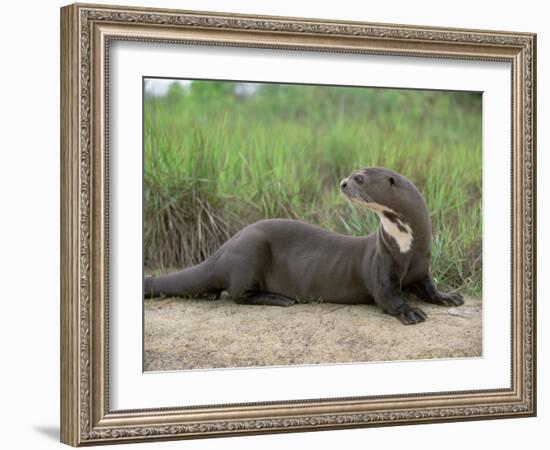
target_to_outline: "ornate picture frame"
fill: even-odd
[[[260,16],[75,4],[61,8],[61,437],[62,442],[74,446],[157,440],[322,430],[343,428],[534,416],[536,412],[536,219],[536,35],[528,33],[455,29]],[[117,40],[292,50],[504,62],[511,63],[512,134],[511,213],[512,221],[511,352],[509,388],[326,399],[296,400],[218,405],[113,411],[109,405],[109,348],[108,257],[109,115],[108,106],[109,86],[108,73],[110,44]]]

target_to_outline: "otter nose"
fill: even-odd
[[[344,178],[340,183],[340,185],[341,189],[347,188],[346,187],[348,182],[348,178]]]

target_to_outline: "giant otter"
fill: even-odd
[[[438,290],[430,273],[431,224],[425,200],[415,185],[404,176],[384,168],[366,168],[354,172],[342,181],[340,186],[343,193],[350,201],[374,211],[380,217],[380,225],[377,231],[365,237],[355,237],[338,234],[297,220],[279,219],[264,220],[248,225],[231,238],[206,260],[198,265],[167,275],[144,278],[144,296],[193,296],[203,294],[218,296],[225,290],[237,303],[286,306],[294,304],[297,299],[304,298],[344,304],[376,303],[383,311],[396,317],[405,325],[420,323],[426,319],[426,314],[420,309],[409,306],[405,301],[403,292],[407,291],[428,302],[446,306],[457,306],[463,303],[462,295],[455,293],[446,294]]]

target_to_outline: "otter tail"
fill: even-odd
[[[144,297],[157,297],[162,295],[171,296],[181,296],[188,297],[208,293],[218,289],[215,285],[211,265],[206,261],[198,265],[169,274],[156,277],[145,277],[144,284]]]

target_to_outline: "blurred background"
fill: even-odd
[[[426,197],[434,229],[432,273],[443,289],[459,289],[471,295],[481,296],[482,238],[482,93],[354,87],[343,87],[193,80],[144,79],[144,261],[146,272],[157,272],[198,264],[244,226],[264,218],[284,217],[303,220],[337,232],[353,235],[365,235],[376,230],[379,221],[374,214],[349,204],[339,191],[339,181],[354,170],[368,166],[382,166],[398,171],[412,180]]]

